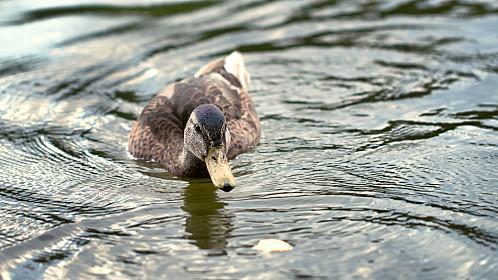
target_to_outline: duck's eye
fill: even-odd
[[[200,133],[201,131],[201,130],[200,126],[196,124],[195,126],[194,124],[194,128],[196,132]]]

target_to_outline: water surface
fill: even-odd
[[[203,1],[119,1],[113,0],[43,1],[0,1],[0,279],[112,278],[217,279],[367,278],[380,279],[491,279],[498,273],[498,172],[498,4],[494,1]],[[239,186],[230,193],[217,192],[208,180],[183,181],[169,175],[158,165],[132,159],[127,152],[127,135],[132,123],[149,99],[167,84],[193,74],[204,63],[235,50],[242,51],[252,78],[251,94],[261,119],[263,135],[260,145],[232,162]],[[250,248],[263,238],[279,238],[294,245],[293,252],[263,255]]]

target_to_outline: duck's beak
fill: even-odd
[[[231,171],[228,160],[226,154],[224,145],[217,147],[209,147],[207,156],[205,159],[206,165],[212,181],[215,186],[221,189],[226,192],[231,191],[235,186],[235,179]]]

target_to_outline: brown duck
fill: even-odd
[[[257,144],[260,138],[260,125],[258,117],[248,92],[250,81],[250,76],[245,67],[243,59],[240,53],[234,52],[228,56],[209,63],[201,68],[194,76],[168,86],[148,103],[131,129],[128,142],[128,150],[135,158],[157,161],[173,175],[183,177],[205,177],[210,176],[214,185],[225,191],[229,191],[235,187],[235,179],[231,171],[228,160],[250,149]]]

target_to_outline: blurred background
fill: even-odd
[[[0,0],[0,279],[113,278],[162,279],[281,279],[316,278],[491,279],[498,271],[498,172],[498,2],[493,0],[299,1],[135,1],[101,0],[50,1]],[[208,180],[186,181],[171,177],[158,165],[132,159],[127,152],[127,135],[131,125],[149,99],[168,84],[193,74],[205,63],[235,50],[242,51],[252,78],[251,93],[262,122],[263,138],[254,151],[239,156],[232,164],[239,186],[230,193],[217,192]],[[295,246],[292,252],[263,255],[251,249],[262,238],[280,238]]]

